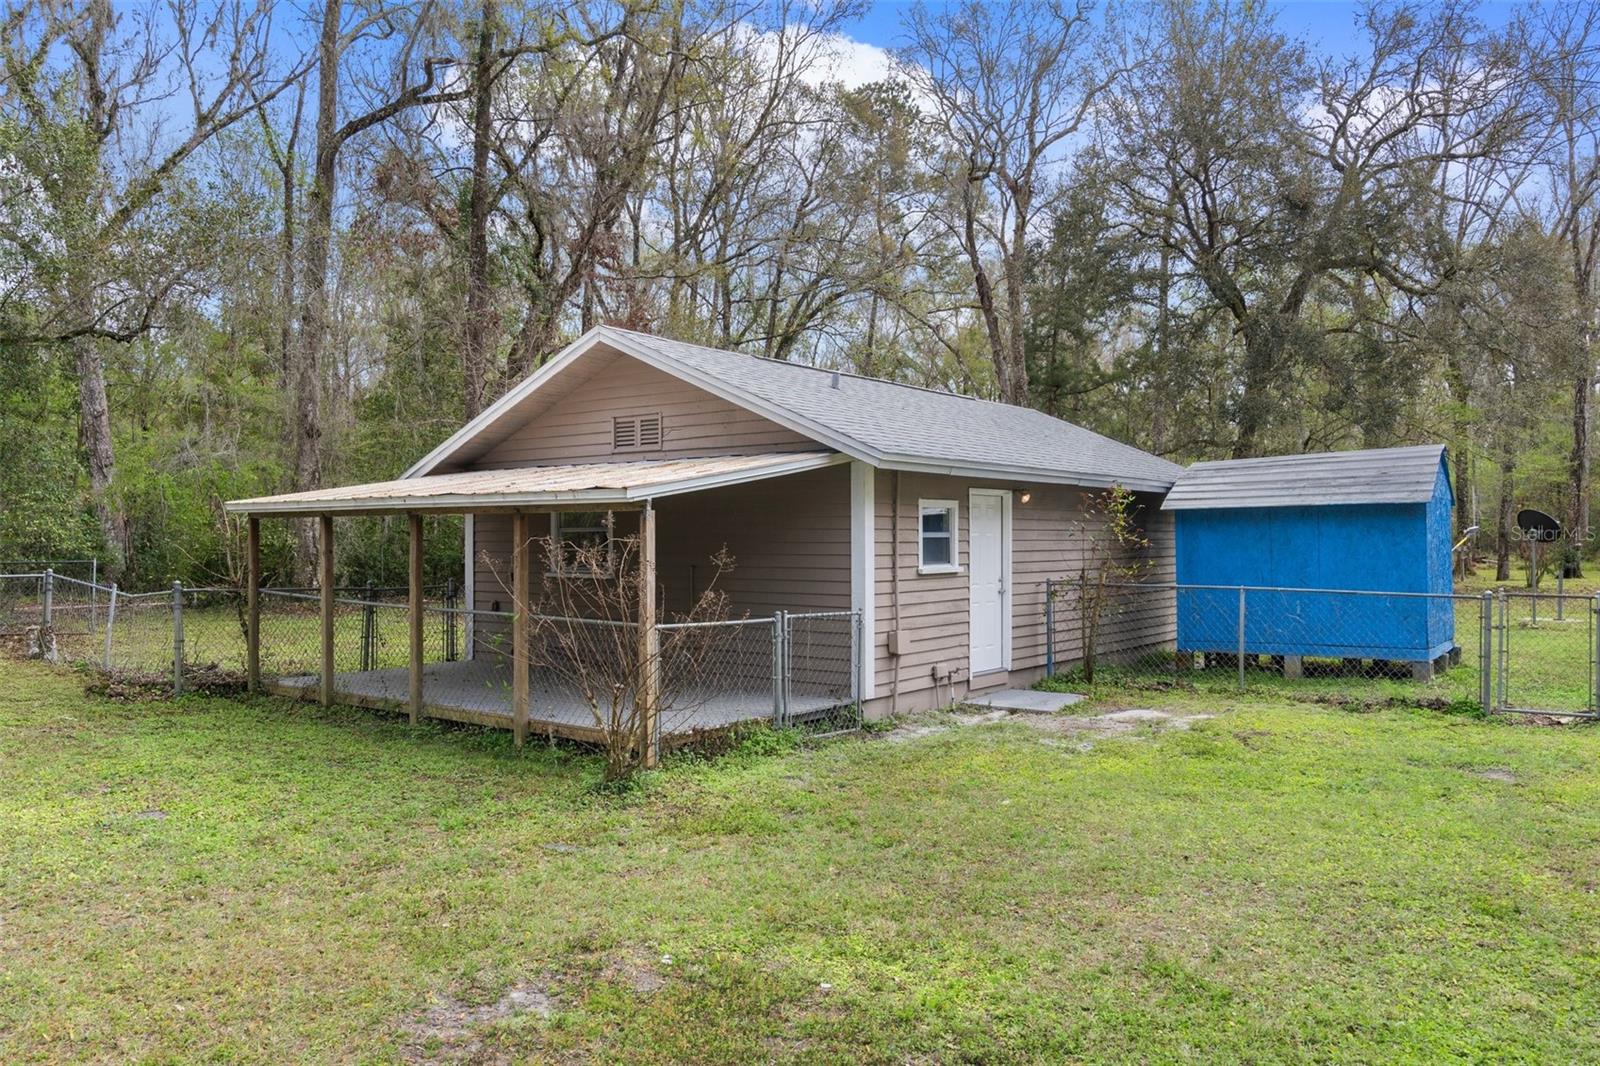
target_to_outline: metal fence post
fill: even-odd
[[[41,624],[47,632],[52,625],[53,613],[53,597],[54,575],[53,569],[46,568],[42,578],[42,615]]]
[[[1246,688],[1245,669],[1246,625],[1246,590],[1245,586],[1240,586],[1238,592],[1237,654],[1238,684],[1239,691],[1243,692]]]
[[[175,580],[172,585],[173,653],[173,696],[181,695],[183,688],[184,649],[183,610],[183,582]]]
[[[458,657],[458,648],[456,628],[457,591],[455,577],[447,579],[445,591],[444,631],[445,661],[454,662]]]
[[[850,687],[851,704],[859,711],[862,690],[862,678],[863,662],[861,654],[861,626],[862,612],[852,610],[849,623],[851,648],[850,661],[851,676]]]
[[[104,670],[109,673],[113,668],[113,639],[118,592],[117,586],[114,581],[109,589],[107,622],[104,639]]]
[[[1046,577],[1044,584],[1045,590],[1044,602],[1045,646],[1045,672],[1047,677],[1055,675],[1055,617],[1054,599],[1055,579]]]
[[[1480,680],[1480,703],[1485,713],[1494,709],[1493,691],[1494,661],[1493,649],[1494,631],[1494,592],[1487,590],[1482,593],[1480,601],[1480,651],[1479,658]]]
[[[1591,671],[1591,711],[1600,711],[1600,592],[1596,592],[1591,613],[1591,634],[1595,640]]]
[[[90,602],[90,628],[91,634],[98,621],[98,561],[96,557],[91,559],[91,579],[89,592]]]
[[[773,639],[772,648],[773,670],[773,703],[775,724],[780,727],[785,726],[787,685],[785,660],[787,629],[784,611],[780,610],[773,614]]]
[[[372,670],[374,666],[376,637],[375,626],[375,609],[373,603],[373,583],[369,579],[366,584],[363,605],[361,639],[361,664],[360,668],[363,672]]]
[[[1507,696],[1508,692],[1507,676],[1509,665],[1509,613],[1508,598],[1505,588],[1501,587],[1498,591],[1499,616],[1498,620],[1497,664],[1495,673],[1496,709],[1502,709],[1508,706]]]

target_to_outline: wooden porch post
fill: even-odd
[[[513,516],[512,576],[513,616],[513,726],[515,747],[520,749],[524,746],[528,730],[529,714],[529,688],[530,684],[528,634],[529,576],[531,565],[528,515],[516,512]]]
[[[659,747],[657,741],[660,689],[659,658],[659,633],[657,627],[656,583],[657,579],[656,553],[656,513],[648,500],[640,515],[639,536],[639,560],[638,652],[640,673],[636,696],[637,709],[640,727],[640,764],[647,769],[658,763]]]
[[[246,609],[247,647],[247,688],[250,693],[260,693],[260,620],[259,597],[260,575],[260,539],[259,516],[250,513],[247,517],[246,563],[247,567]]]
[[[409,515],[409,572],[408,576],[409,668],[409,705],[410,723],[415,726],[421,718],[423,699],[423,595],[422,572],[423,536],[422,515],[414,513]]]
[[[320,702],[325,708],[333,703],[334,648],[334,543],[333,518],[331,514],[322,514],[320,518],[320,559],[321,657]]]

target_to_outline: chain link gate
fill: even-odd
[[[1495,655],[1492,709],[1497,712],[1557,715],[1600,719],[1600,596],[1514,591],[1502,588],[1495,595],[1494,620]]]

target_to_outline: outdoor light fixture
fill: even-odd
[[[1030,502],[1032,494],[1030,489],[1025,488],[1021,490],[1020,497],[1020,502],[1026,504]]]

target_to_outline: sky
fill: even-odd
[[[1279,11],[1279,24],[1290,36],[1300,38],[1317,50],[1335,53],[1350,51],[1357,43],[1356,20],[1360,4],[1347,0],[1281,0],[1271,5]],[[913,0],[875,0],[865,15],[843,28],[845,34],[854,40],[883,49],[891,49],[904,43],[901,27],[902,13],[911,6]],[[1513,9],[1513,4],[1504,0],[1489,0],[1480,6],[1479,16],[1490,25],[1504,24]]]

